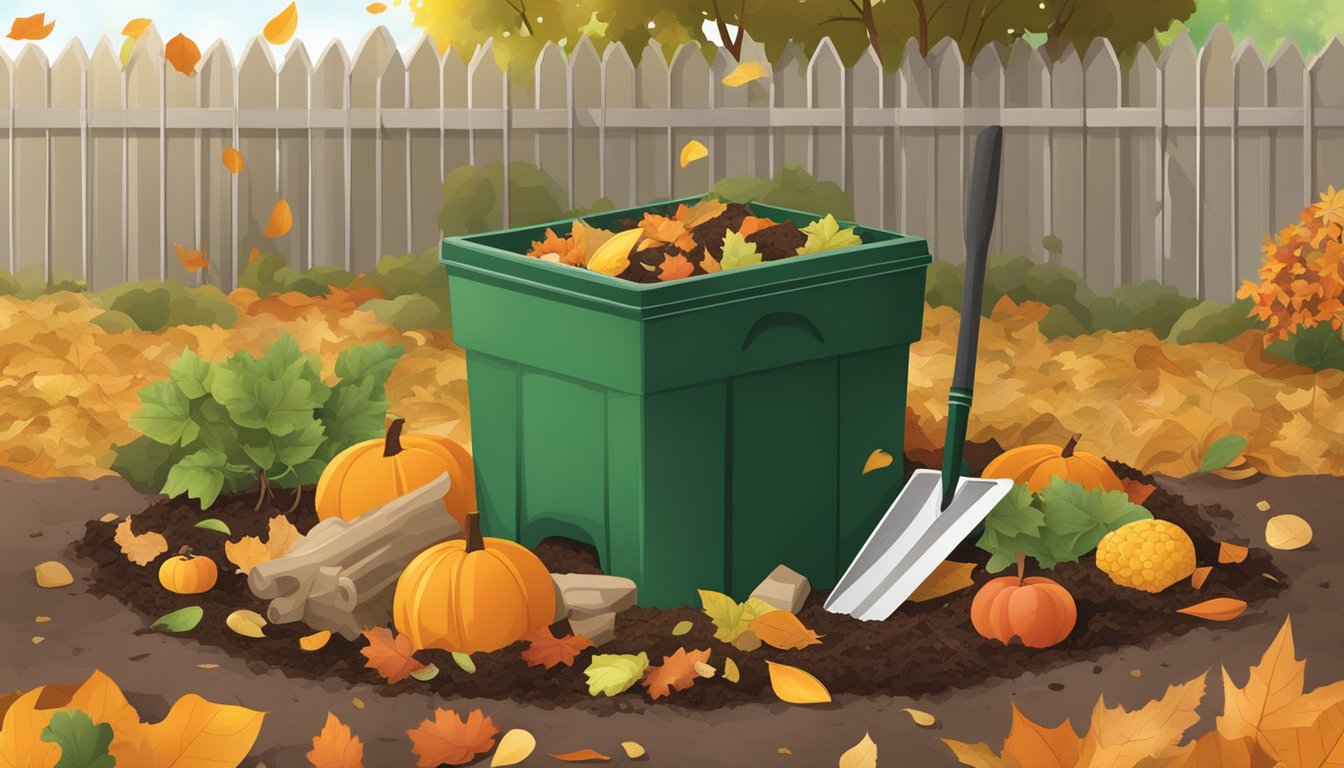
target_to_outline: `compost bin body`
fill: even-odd
[[[805,574],[818,589],[832,586],[901,488],[908,349],[921,333],[928,251],[925,240],[857,226],[863,245],[659,284],[640,284],[520,255],[561,222],[444,240],[442,254],[450,279],[454,341],[466,351],[477,495],[486,533],[534,545],[548,536],[564,536],[594,545],[606,572],[635,579],[641,605],[671,606],[698,602],[697,589],[721,590],[742,599],[779,563]],[[697,198],[588,217],[592,226],[617,229],[616,222]],[[817,216],[753,203],[756,214],[805,225]],[[864,461],[879,447],[897,458],[890,467],[863,474]]]

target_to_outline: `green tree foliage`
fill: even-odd
[[[1196,0],[1044,0],[1044,8],[1038,11],[1048,19],[1044,27],[1035,26],[1035,21],[1027,26],[1031,32],[1045,32],[1047,50],[1056,57],[1071,45],[1082,55],[1096,38],[1107,37],[1118,54],[1125,55],[1178,22],[1188,19],[1195,10]]]
[[[1344,34],[1344,0],[1199,0],[1198,7],[1182,25],[1177,25],[1171,32],[1187,29],[1196,45],[1204,44],[1215,24],[1226,24],[1237,41],[1249,37],[1253,39],[1267,58],[1285,41],[1295,41],[1305,56],[1311,56],[1325,46],[1331,38]]]

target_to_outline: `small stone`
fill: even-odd
[[[615,639],[615,612],[608,612],[594,615],[571,615],[569,622],[572,633],[589,639],[596,648]]]
[[[751,593],[751,597],[759,599],[776,608],[798,614],[810,592],[810,583],[807,578],[784,565],[780,565]]]
[[[599,574],[553,574],[552,578],[569,613],[573,614],[596,615],[608,612],[619,613],[636,605],[636,582],[626,578]]]
[[[554,593],[554,604],[555,602],[554,616],[551,623],[553,624],[568,618],[569,614],[569,609],[565,603],[564,596],[561,590],[560,585],[553,576],[552,581]]]
[[[1049,690],[1058,692],[1064,690],[1065,686],[1062,684],[1057,682],[1053,682],[1048,684]]]

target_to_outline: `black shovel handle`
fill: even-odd
[[[1000,174],[1002,143],[1002,127],[990,125],[978,135],[970,186],[967,198],[967,214],[965,224],[965,241],[966,255],[962,307],[952,386],[969,391],[973,389],[978,339],[989,243],[995,219]]]

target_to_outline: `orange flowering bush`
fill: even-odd
[[[1263,251],[1266,259],[1259,270],[1260,284],[1247,280],[1238,292],[1238,299],[1251,299],[1255,302],[1250,315],[1266,322],[1265,347],[1277,340],[1286,340],[1300,330],[1328,325],[1344,338],[1344,303],[1340,300],[1344,290],[1344,280],[1341,276],[1341,262],[1344,258],[1344,192],[1331,186],[1321,197],[1320,201],[1299,212],[1300,222],[1283,228],[1274,241],[1267,238]]]

